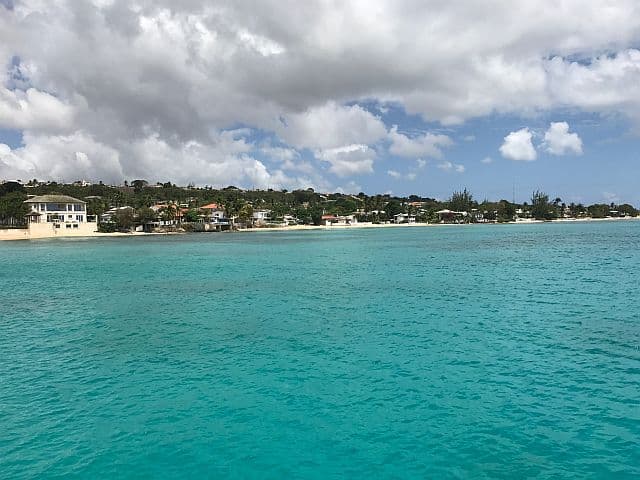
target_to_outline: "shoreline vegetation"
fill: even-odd
[[[566,204],[559,196],[551,201],[547,194],[537,191],[532,193],[530,202],[517,203],[504,200],[478,202],[467,189],[453,192],[450,198],[443,200],[415,195],[403,196],[332,193],[319,193],[311,189],[289,191],[285,190],[245,190],[232,186],[219,189],[192,186],[180,187],[169,182],[152,185],[142,179],[118,185],[93,184],[83,181],[66,184],[33,180],[26,182],[0,182],[0,240],[10,240],[58,237],[118,237],[175,234],[194,232],[267,232],[313,230],[334,230],[358,228],[423,227],[450,225],[466,226],[476,224],[529,224],[551,222],[617,221],[640,218],[638,210],[630,204]],[[48,204],[39,206],[38,210],[29,210],[28,205],[41,198],[56,198],[57,194],[86,205],[86,216],[80,225],[68,225],[70,216],[48,215]]]

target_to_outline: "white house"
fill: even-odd
[[[86,210],[86,202],[66,195],[43,195],[30,198],[24,202],[30,209],[28,216],[30,223],[42,223],[71,225],[85,223],[89,221]],[[73,228],[72,226],[65,228]]]
[[[394,215],[394,223],[398,224],[405,223],[415,223],[416,219],[415,215],[411,215],[407,213],[399,213]]]
[[[101,223],[108,223],[113,222],[118,212],[129,211],[133,214],[135,213],[135,209],[130,206],[123,206],[121,207],[114,207],[104,212],[100,217]]]
[[[271,218],[271,210],[254,210],[253,213],[253,220],[257,222],[267,222],[272,219]]]
[[[252,218],[253,216],[253,221],[257,224],[264,224],[270,222],[271,218],[271,210],[255,210],[253,213]]]
[[[29,223],[29,235],[33,238],[61,235],[85,235],[94,233],[97,229],[97,223],[94,216],[87,215],[86,202],[66,195],[42,195],[29,198],[24,202],[29,208],[29,212],[26,216]]]
[[[225,211],[223,206],[216,203],[210,203],[199,208],[204,214],[205,223],[221,224],[228,225],[229,221],[226,217]]]
[[[349,215],[339,216],[330,214],[322,215],[321,220],[322,224],[326,226],[346,226],[353,225],[358,223],[357,219],[355,215]]]

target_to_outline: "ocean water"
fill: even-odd
[[[480,478],[640,478],[640,221],[619,222],[188,235],[146,238],[76,239],[0,243],[0,478],[274,478]]]

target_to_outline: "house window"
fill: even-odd
[[[80,211],[84,211],[84,205],[82,204],[74,204],[73,207],[74,211],[78,212]]]
[[[41,204],[43,203],[39,204],[39,207],[40,211],[44,211],[45,209],[45,204]]]
[[[76,215],[76,220],[79,222],[83,222],[84,220],[84,216],[82,215]]]
[[[60,224],[54,224],[55,229],[56,228],[60,228]]]
[[[71,228],[71,224],[66,224],[66,228],[69,229]]]
[[[50,203],[46,203],[46,210],[49,211],[64,211],[67,209],[66,208],[65,204]]]
[[[73,228],[78,228],[78,224],[73,224]]]

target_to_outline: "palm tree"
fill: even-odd
[[[170,222],[176,219],[177,213],[177,209],[175,204],[171,203],[170,203],[166,205],[168,206],[163,207],[160,211],[162,219],[166,222],[168,221]]]

